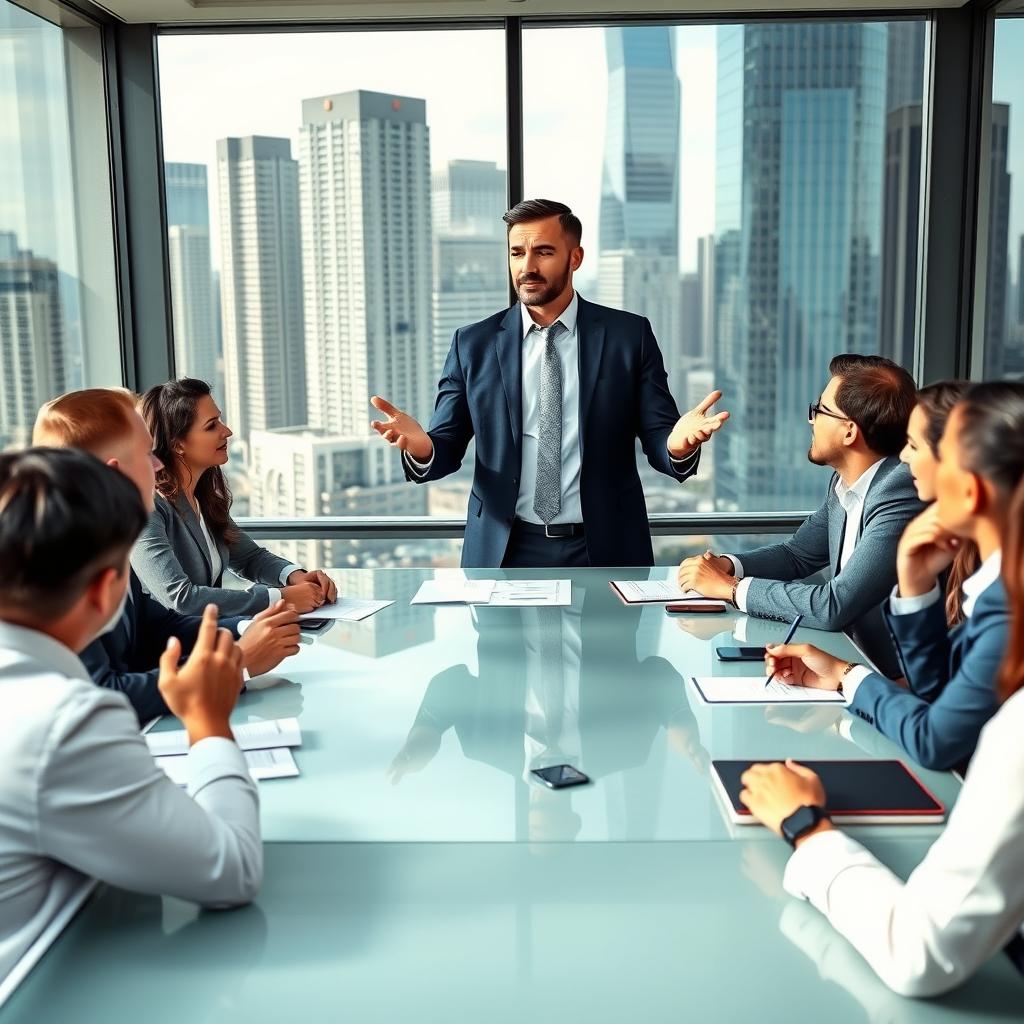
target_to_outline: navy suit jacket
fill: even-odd
[[[589,561],[594,566],[653,565],[653,551],[643,490],[636,464],[635,441],[638,437],[649,462],[656,469],[681,481],[696,472],[699,456],[680,471],[670,459],[666,442],[680,414],[669,390],[661,353],[647,318],[578,300],[581,479],[581,501]],[[435,410],[428,429],[435,451],[430,470],[420,477],[406,469],[407,478],[419,483],[442,478],[459,469],[471,438],[477,438],[474,476],[461,563],[467,567],[499,567],[504,557],[518,499],[522,456],[522,322],[519,304],[456,332],[440,380]]]
[[[94,641],[79,656],[95,684],[125,693],[141,723],[170,712],[158,688],[159,660],[171,636],[180,640],[184,657],[190,653],[197,638],[201,617],[183,615],[160,604],[146,592],[135,572],[130,572],[131,595],[120,620],[112,631]],[[218,625],[230,629],[237,639],[240,617],[221,618]]]
[[[905,689],[878,674],[871,674],[858,686],[849,709],[897,743],[923,767],[940,770],[955,768],[968,760],[974,752],[983,726],[997,711],[995,684],[1008,639],[1009,617],[1005,587],[997,580],[978,597],[971,617],[950,631],[946,624],[944,601],[940,600],[918,612],[907,615],[886,615],[910,688]]]

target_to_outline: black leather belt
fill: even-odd
[[[531,534],[542,535],[550,539],[564,539],[583,535],[584,527],[582,523],[555,523],[547,525],[531,523],[517,518],[514,522],[514,527],[525,533]]]

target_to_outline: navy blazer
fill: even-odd
[[[581,478],[581,501],[589,561],[594,566],[654,565],[645,498],[636,463],[635,441],[638,437],[651,466],[680,482],[696,472],[700,456],[678,470],[668,455],[667,440],[680,414],[669,390],[661,353],[647,318],[578,299]],[[476,438],[474,479],[468,507],[462,563],[465,567],[499,567],[503,560],[518,501],[522,453],[522,318],[518,304],[456,332],[442,373],[435,408],[428,430],[434,447],[433,463],[423,477],[406,470],[407,478],[419,483],[442,478],[459,469],[471,438]]]
[[[877,674],[870,674],[856,689],[850,710],[897,743],[922,767],[939,770],[955,768],[968,760],[974,752],[983,726],[997,711],[995,683],[1008,641],[1009,613],[1004,585],[999,579],[978,596],[971,618],[949,631],[943,599],[909,616],[885,613],[910,689],[905,689]]]
[[[170,637],[177,637],[181,642],[183,656],[188,656],[196,641],[202,616],[187,616],[165,607],[146,592],[135,572],[130,572],[131,595],[120,620],[112,631],[92,642],[79,656],[95,684],[126,694],[141,723],[170,712],[157,686],[159,676],[159,661]],[[240,617],[220,618],[219,625],[229,629],[237,639]]]

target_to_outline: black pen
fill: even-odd
[[[784,646],[789,644],[793,637],[802,620],[802,615],[797,615],[781,645]],[[771,683],[775,675],[774,670],[768,677],[765,684],[765,689]]]

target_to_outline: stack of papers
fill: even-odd
[[[450,604],[454,603],[471,604],[487,604],[490,600],[495,587],[495,580],[473,580],[448,576],[436,579],[424,580],[410,604]]]
[[[766,685],[765,676],[721,677],[691,677],[692,682],[702,700],[707,704],[753,704],[762,705],[782,703],[845,704],[845,698],[837,692],[785,684],[775,679]]]
[[[393,604],[393,600],[370,600],[338,597],[334,604],[325,604],[313,611],[299,615],[300,622],[307,620],[323,619],[347,621],[360,621]]]
[[[571,605],[571,580],[470,580],[456,579],[426,580],[410,603],[415,604],[447,604],[458,603],[492,607],[567,606]]]
[[[231,728],[240,749],[244,751],[250,774],[256,780],[297,776],[299,772],[290,748],[301,745],[301,730],[295,717],[240,724]],[[178,785],[185,786],[188,780],[187,757],[189,746],[186,730],[146,733],[145,739],[158,766]]]
[[[611,586],[626,604],[647,604],[666,603],[694,600],[709,600],[696,590],[684,590],[675,583],[667,580],[645,580],[641,581],[612,581]]]

